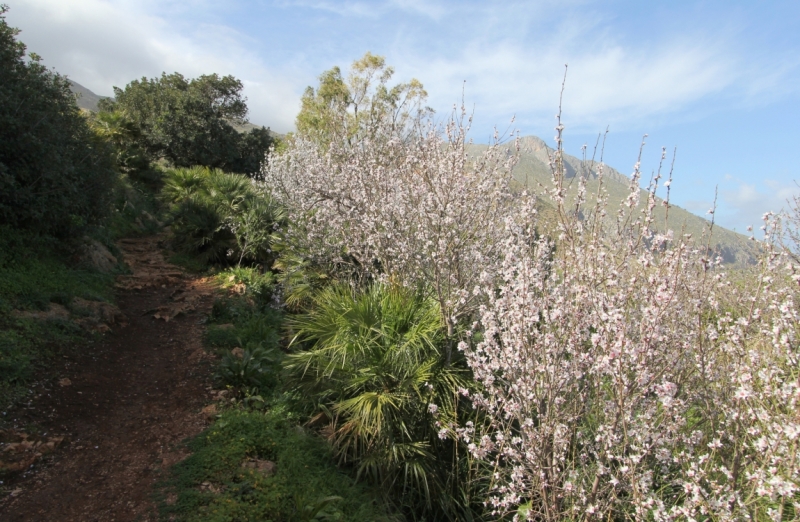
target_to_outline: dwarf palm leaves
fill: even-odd
[[[203,167],[170,170],[166,175],[162,196],[171,206],[170,211],[176,245],[185,252],[199,255],[207,261],[229,263],[238,261],[240,265],[244,259],[261,263],[268,257],[274,223],[284,220],[282,211],[268,194],[256,188],[246,176],[208,169]]]
[[[459,387],[467,387],[466,377],[460,369],[443,365],[441,345],[444,338],[438,304],[408,289],[375,284],[363,294],[356,294],[348,286],[336,285],[323,289],[314,296],[312,310],[289,321],[289,326],[295,333],[293,346],[305,349],[290,355],[285,364],[292,382],[317,409],[317,419],[326,418],[330,423],[326,430],[341,461],[355,464],[358,472],[385,487],[404,490],[408,500],[419,494],[428,506],[443,494],[450,470],[451,442],[437,434],[455,418]]]

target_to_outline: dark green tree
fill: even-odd
[[[246,123],[247,112],[246,99],[241,95],[242,82],[232,76],[204,75],[194,79],[186,79],[180,73],[164,74],[159,78],[135,80],[122,89],[114,87],[116,102],[104,101],[100,107],[102,112],[121,111],[138,127],[140,133],[139,144],[153,159],[164,158],[177,167],[185,167],[199,165],[252,175],[258,173],[272,141],[266,129],[255,129],[241,135],[234,127]]]
[[[61,237],[75,236],[87,226],[99,223],[110,210],[111,189],[116,177],[109,145],[93,133],[80,110],[65,78],[47,69],[36,54],[26,55],[26,46],[15,39],[19,31],[6,23],[4,15],[9,8],[0,4],[0,224]]]

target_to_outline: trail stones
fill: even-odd
[[[26,470],[41,457],[54,451],[60,446],[65,438],[60,436],[47,437],[32,435],[27,433],[10,430],[0,430],[0,471],[12,472]]]
[[[210,404],[202,408],[201,413],[207,421],[213,421],[216,417],[219,412],[216,404]]]

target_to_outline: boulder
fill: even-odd
[[[105,273],[109,273],[115,270],[118,265],[118,260],[105,246],[98,241],[88,237],[84,237],[84,244],[81,250],[81,258],[83,262],[100,272]]]

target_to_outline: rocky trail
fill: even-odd
[[[116,300],[121,314],[101,340],[58,354],[52,364],[59,376],[35,389],[30,402],[8,412],[13,427],[2,433],[2,459],[15,454],[17,468],[24,471],[3,485],[10,493],[0,500],[0,521],[136,521],[155,520],[157,514],[153,499],[153,487],[168,467],[186,456],[180,442],[200,432],[208,424],[202,410],[209,400],[213,360],[202,348],[203,325],[213,305],[214,286],[208,281],[187,275],[163,259],[159,236],[123,240],[118,244],[133,274],[118,277]]]

